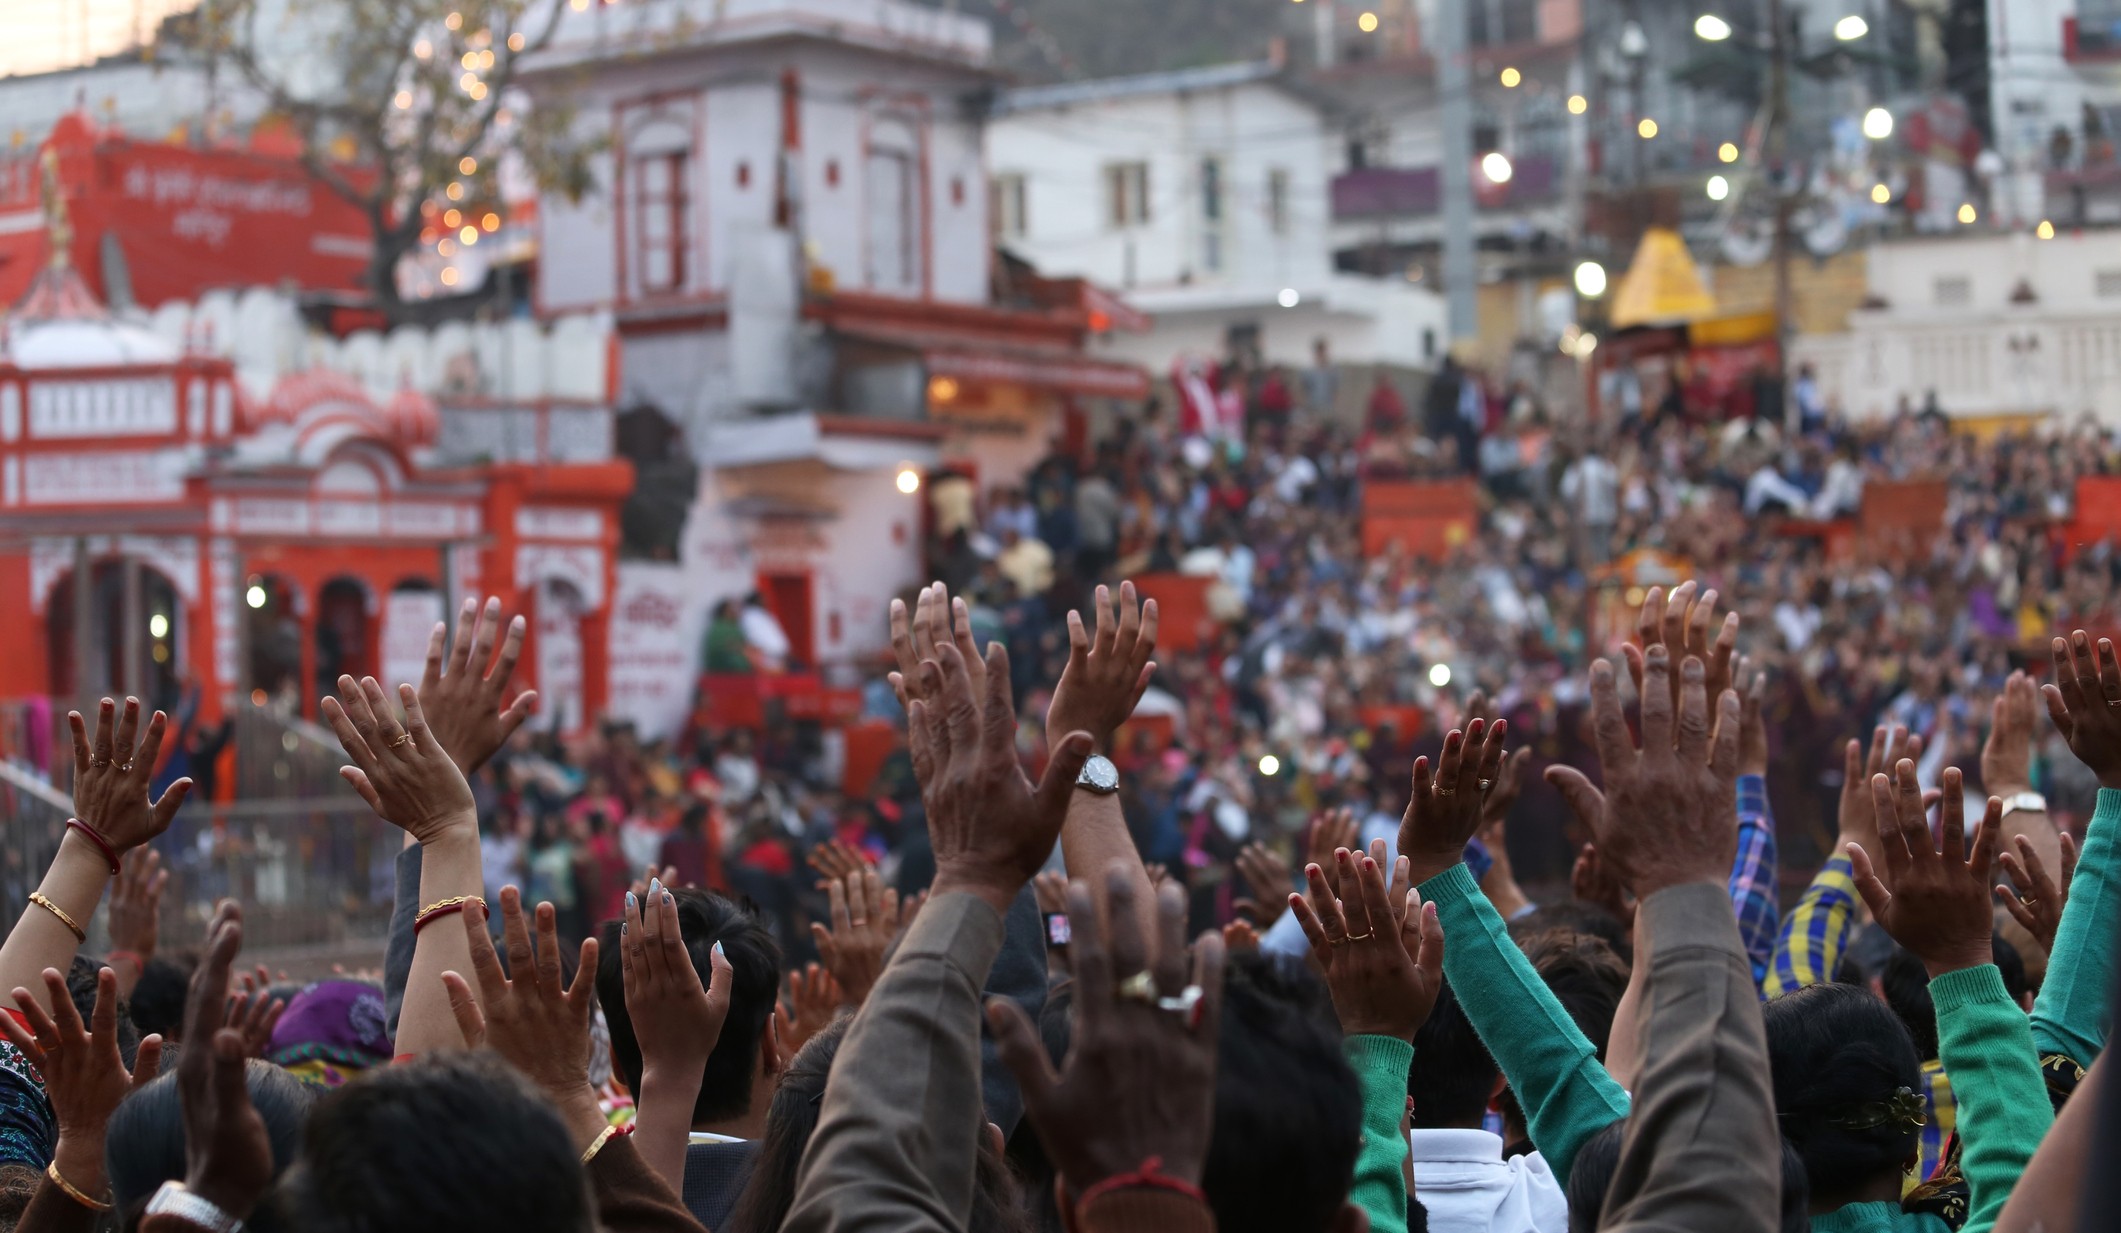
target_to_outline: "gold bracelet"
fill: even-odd
[[[620,1133],[620,1127],[613,1125],[607,1125],[582,1154],[581,1163],[586,1167],[611,1139]]]
[[[474,895],[460,895],[442,899],[421,908],[417,915],[423,917],[448,908],[461,908],[469,903],[476,902],[485,907],[486,902],[482,896]]]
[[[54,1162],[47,1165],[46,1176],[74,1202],[90,1210],[100,1212],[112,1210],[114,1202],[93,1199],[69,1183],[58,1171]]]
[[[69,929],[80,942],[85,942],[85,930],[69,914],[40,892],[32,891],[28,897],[30,902],[47,910]]]

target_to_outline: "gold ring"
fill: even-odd
[[[111,759],[107,758],[93,758],[89,764],[91,768],[98,769],[108,767],[112,764]]]
[[[1484,778],[1478,781],[1478,790],[1482,793],[1486,792],[1491,788],[1493,780]]]
[[[1456,795],[1456,789],[1445,788],[1439,785],[1433,788],[1434,793],[1441,797],[1450,797]]]
[[[131,760],[116,765],[116,769],[122,773],[128,773],[133,770],[134,764]]]
[[[1374,929],[1360,935],[1348,934],[1339,939],[1332,940],[1331,945],[1340,945],[1369,939],[1376,935]]]
[[[407,730],[387,742],[387,747],[393,749],[398,748],[412,741],[412,734]]]
[[[1155,1005],[1158,1000],[1158,994],[1153,976],[1145,969],[1119,982],[1115,989],[1115,997]]]

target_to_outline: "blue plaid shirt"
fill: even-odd
[[[1738,777],[1736,790],[1739,825],[1738,847],[1728,886],[1740,931],[1757,987],[1766,981],[1776,948],[1779,909],[1776,893],[1777,854],[1772,813],[1768,803],[1764,777],[1749,774]]]

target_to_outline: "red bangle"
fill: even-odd
[[[139,953],[128,949],[115,949],[108,952],[105,957],[106,965],[115,960],[122,958],[129,960],[138,971],[144,972],[145,961]]]
[[[448,899],[442,900],[422,910],[415,919],[413,930],[416,936],[427,925],[440,918],[463,911],[469,903],[478,903],[482,909],[486,906],[484,899],[477,896],[458,896]]]
[[[1151,1156],[1144,1160],[1139,1168],[1134,1172],[1112,1175],[1085,1189],[1076,1200],[1076,1211],[1081,1211],[1097,1198],[1116,1190],[1137,1187],[1160,1189],[1180,1194],[1205,1204],[1208,1200],[1203,1191],[1195,1185],[1161,1173],[1161,1157]]]
[[[96,829],[78,818],[70,818],[67,823],[68,830],[77,830],[90,840],[102,853],[107,859],[111,875],[116,878],[121,872],[121,864],[117,852],[107,839]]]

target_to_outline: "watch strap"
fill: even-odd
[[[2025,791],[2002,798],[2002,817],[2019,811],[2046,812],[2048,807],[2044,795],[2033,791]]]

